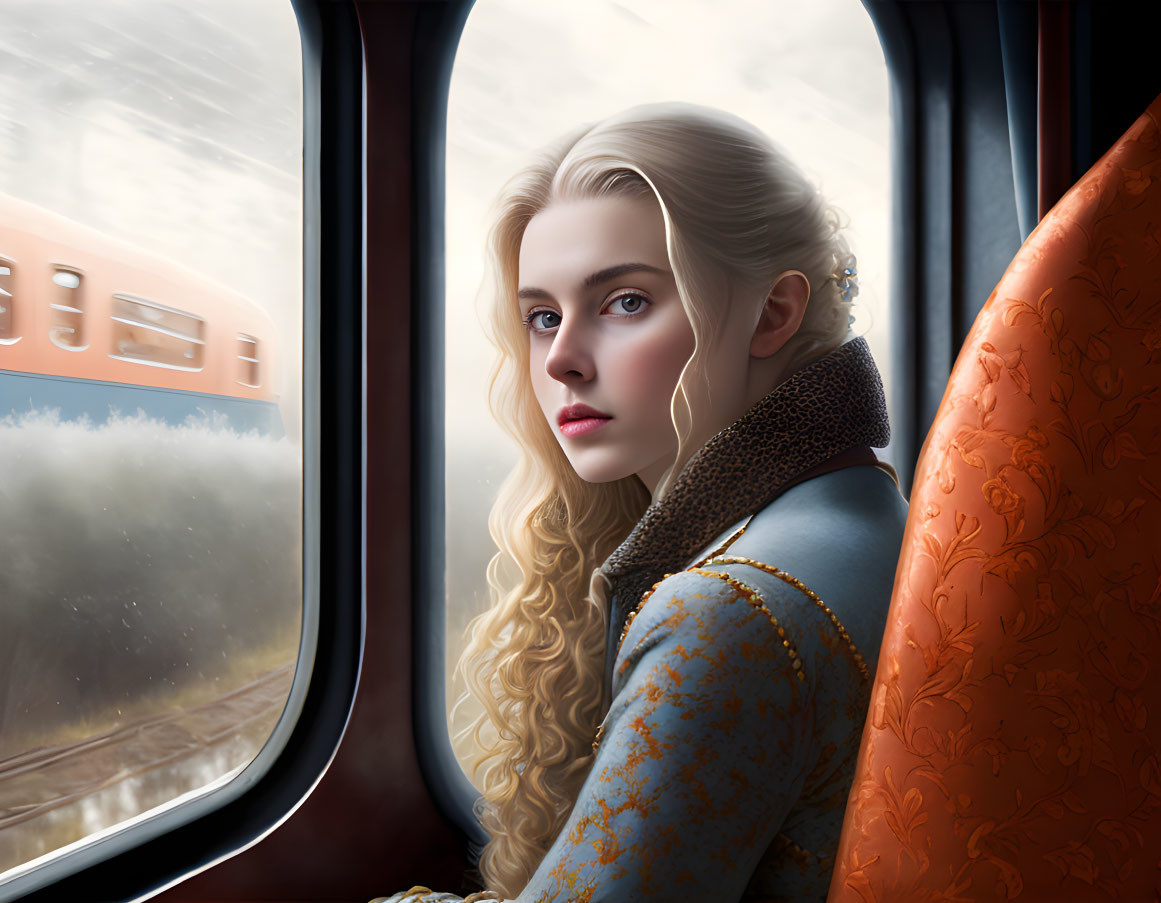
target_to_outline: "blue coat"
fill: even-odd
[[[519,901],[740,900],[825,900],[854,767],[906,517],[906,505],[893,480],[879,468],[863,466],[831,472],[793,487],[753,516],[743,533],[721,554],[701,562],[736,530],[734,526],[683,571],[665,578],[649,593],[629,625],[616,657],[612,705],[601,729],[596,759],[566,825]]]

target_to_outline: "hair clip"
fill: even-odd
[[[852,253],[839,263],[833,276],[834,280],[842,298],[843,302],[849,302],[858,294],[859,290],[857,278],[856,259]]]

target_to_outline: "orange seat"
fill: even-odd
[[[1160,98],[1050,212],[1025,243],[976,320],[959,356],[920,460],[869,714],[830,891],[830,901],[1154,901],[1161,890],[1161,152]]]

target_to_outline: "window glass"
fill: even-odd
[[[204,361],[205,333],[205,320],[201,317],[142,299],[115,294],[112,299],[111,314],[113,337],[111,356],[117,359],[182,369],[201,369]]]
[[[241,384],[252,387],[260,386],[260,377],[257,339],[253,337],[244,335],[238,335],[238,379]]]
[[[0,1],[0,358],[0,696],[0,885],[57,855],[224,784],[248,764],[267,741],[286,704],[298,654],[302,616],[302,462],[300,433],[302,305],[302,67],[298,23],[288,0],[104,0],[100,3]]]
[[[52,283],[50,309],[50,338],[59,348],[84,350],[84,326],[82,304],[81,273],[57,266],[52,276]]]
[[[858,259],[859,293],[854,305],[854,332],[867,338],[891,395],[887,328],[889,196],[888,79],[884,57],[868,14],[856,0],[802,3],[761,0],[612,0],[590,3],[478,0],[469,16],[456,57],[450,88],[447,142],[447,366],[446,379],[447,617],[446,656],[449,715],[464,687],[451,679],[469,620],[489,604],[485,570],[495,551],[486,522],[499,485],[516,461],[512,442],[491,419],[485,399],[493,352],[479,326],[483,313],[484,244],[490,205],[503,185],[539,148],[576,127],[640,103],[679,100],[723,108],[752,122],[784,147],[850,222],[847,236]],[[471,719],[463,709],[452,720],[453,731]]]

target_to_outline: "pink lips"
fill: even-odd
[[[574,404],[561,409],[558,415],[558,425],[562,435],[571,438],[588,434],[602,427],[612,418],[584,404]]]

